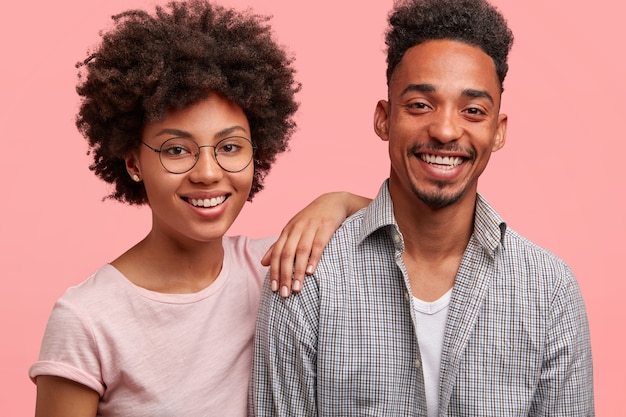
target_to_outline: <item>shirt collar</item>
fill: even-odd
[[[359,238],[359,244],[376,231],[386,226],[394,226],[398,229],[396,221],[393,212],[393,205],[388,187],[388,180],[386,180],[380,188],[377,196],[365,209],[363,216],[363,221]]]
[[[480,193],[478,193],[476,202],[474,226],[474,236],[478,243],[492,256],[499,245],[504,243],[504,237],[506,230],[506,224],[503,220]],[[393,203],[389,193],[388,178],[380,188],[377,196],[365,210],[363,217],[363,222],[359,239],[359,244],[369,236],[379,229],[389,226],[393,226],[400,235],[399,230],[393,212]]]
[[[504,245],[504,239],[507,226],[505,222],[489,204],[485,198],[478,192],[476,203],[474,225],[474,229],[473,234],[480,245],[492,256],[497,248],[500,244]]]

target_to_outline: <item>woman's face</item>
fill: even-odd
[[[153,233],[160,233],[177,241],[206,242],[221,239],[239,214],[250,193],[254,171],[254,166],[252,161],[239,172],[226,172],[216,161],[215,152],[225,152],[225,156],[219,157],[221,161],[237,150],[237,146],[229,145],[216,150],[214,146],[228,137],[240,137],[252,142],[248,120],[239,106],[217,94],[211,94],[206,99],[181,110],[168,112],[163,121],[146,123],[141,137],[145,145],[125,160],[130,176],[137,175],[144,183],[153,218]],[[185,154],[189,151],[181,147],[161,147],[163,143],[174,138],[190,140],[199,145],[199,159],[189,171],[179,174],[168,172],[162,164],[161,159],[170,167],[166,159]],[[153,150],[161,150],[161,154]]]

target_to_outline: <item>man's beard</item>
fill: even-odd
[[[465,190],[461,190],[461,191],[457,193],[452,195],[446,194],[443,190],[446,184],[442,183],[437,183],[439,190],[434,192],[428,193],[418,190],[415,186],[411,186],[412,191],[416,197],[429,207],[435,209],[439,209],[447,207],[452,205],[461,199],[461,197],[465,194]]]
[[[447,184],[444,182],[435,182],[438,190],[430,193],[422,192],[413,185],[411,185],[412,191],[416,197],[428,206],[434,209],[439,209],[447,207],[459,201],[467,190],[460,190],[457,194],[451,195],[446,194],[444,190]],[[463,151],[469,155],[468,161],[464,163],[470,163],[476,160],[476,151],[472,148],[466,147],[462,147],[453,142],[448,144],[431,143],[427,144],[423,143],[417,143],[411,146],[406,154],[410,157],[421,152],[427,152],[428,150],[437,151],[443,150],[446,151]]]

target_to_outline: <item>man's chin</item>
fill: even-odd
[[[413,191],[417,198],[423,202],[424,204],[433,209],[440,209],[448,207],[454,204],[460,200],[464,193],[450,194],[441,192],[431,193],[425,193],[414,189]]]

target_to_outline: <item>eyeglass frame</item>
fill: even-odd
[[[141,143],[154,152],[158,154],[160,163],[166,171],[172,174],[184,174],[192,170],[196,165],[200,158],[200,150],[203,148],[214,148],[213,156],[216,163],[223,171],[231,173],[237,173],[246,169],[254,159],[254,154],[257,148],[250,140],[242,136],[238,136],[230,136],[222,139],[215,145],[199,145],[197,142],[190,138],[184,138],[196,144],[198,148],[198,154],[190,168],[181,172],[173,172],[166,167],[161,157],[163,145],[169,141],[178,138],[170,138],[163,142],[157,150],[142,140]],[[252,154],[250,160],[244,167],[238,170],[227,170],[222,166],[217,158],[217,152],[216,150],[222,142],[233,138],[240,138],[250,143],[252,150]]]

